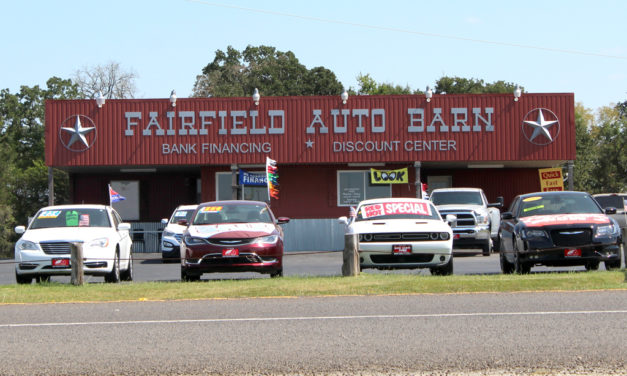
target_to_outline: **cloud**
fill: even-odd
[[[476,17],[470,16],[468,17],[466,17],[465,21],[466,23],[474,25],[482,23],[481,19]]]

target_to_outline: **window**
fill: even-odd
[[[136,221],[140,219],[139,200],[140,189],[139,185],[139,181],[132,181],[111,181],[110,184],[112,188],[125,198],[125,200],[113,203],[112,205],[124,220]]]
[[[357,205],[361,200],[376,198],[391,197],[391,184],[370,184],[370,171],[338,171],[337,180],[338,206],[352,206]]]
[[[231,185],[232,179],[232,172],[218,172],[216,175],[216,200],[232,200],[232,189]],[[240,186],[239,199],[259,201],[268,202],[268,192],[266,186],[253,186],[243,185],[245,186]],[[264,173],[264,171],[254,171],[254,173]]]

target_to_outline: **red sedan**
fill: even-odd
[[[203,273],[220,272],[257,272],[276,277],[283,275],[282,261],[283,253],[283,230],[279,225],[289,222],[289,218],[282,217],[277,219],[266,202],[238,200],[239,201],[217,201],[204,203],[198,206],[187,229],[184,233],[180,251],[181,257],[181,278],[185,281],[198,281]]]

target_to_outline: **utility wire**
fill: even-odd
[[[284,17],[288,17],[305,20],[359,27],[369,29],[403,33],[423,36],[463,41],[502,46],[530,49],[545,51],[564,53],[579,55],[600,57],[616,59],[627,60],[627,56],[605,54],[583,51],[572,50],[528,45],[513,43],[476,39],[444,34],[432,33],[390,27],[365,24],[344,21],[292,14],[274,11],[217,3],[201,0],[187,0],[187,1],[210,6],[227,8]]]

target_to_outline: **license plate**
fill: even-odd
[[[460,239],[461,238],[460,234],[454,234],[453,237],[455,239]]]
[[[226,249],[222,251],[222,256],[225,257],[238,257],[239,255],[239,250],[237,249]]]
[[[396,255],[404,255],[411,254],[412,249],[411,245],[394,245],[393,248],[393,254]]]
[[[564,252],[564,256],[567,257],[581,257],[582,255],[581,249],[565,249]]]
[[[70,259],[64,258],[60,259],[52,259],[52,267],[55,268],[66,268],[70,267]]]

